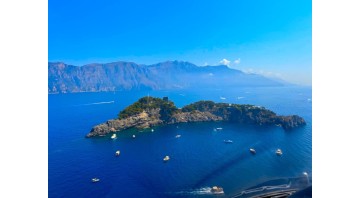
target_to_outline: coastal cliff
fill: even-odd
[[[279,116],[271,111],[259,106],[222,103],[217,103],[210,101],[199,101],[186,106],[180,109],[175,106],[173,102],[168,100],[166,97],[162,99],[151,97],[143,97],[133,104],[129,106],[120,112],[117,119],[108,120],[107,122],[94,126],[86,136],[87,137],[102,136],[112,132],[116,132],[131,128],[137,128],[142,129],[165,124],[169,124],[193,122],[199,122],[220,121],[244,123],[249,124],[275,126],[281,126],[284,130],[289,130],[306,124],[305,120],[299,116],[295,115],[287,116]]]

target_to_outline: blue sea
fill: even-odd
[[[311,176],[312,164],[312,89],[308,87],[268,87],[266,88],[235,88],[223,90],[189,90],[167,91],[129,91],[48,95],[48,122],[49,126],[48,143],[48,182],[49,197],[214,197],[210,193],[210,186],[222,186],[225,193],[222,197],[227,197],[263,182],[279,178],[299,177],[305,171]],[[112,140],[109,136],[93,138],[84,138],[92,127],[109,119],[115,118],[120,111],[140,98],[148,95],[158,97],[168,96],[179,107],[200,100],[212,100],[218,102],[259,105],[271,110],[280,115],[296,114],[302,116],[307,122],[306,126],[290,131],[285,131],[279,127],[268,127],[219,122],[207,123],[191,123],[179,124],[156,127],[153,132],[149,130],[138,131],[133,129],[117,133],[118,139]],[[275,152],[279,147],[283,150],[283,156],[277,156]],[[249,152],[249,148],[255,148],[257,152],[254,156]],[[166,155],[170,156],[170,160],[164,164],[163,159]],[[101,180],[92,184],[91,179],[96,177]],[[225,144],[223,140],[232,140],[233,144]],[[114,157],[117,150],[121,151],[120,157]],[[220,127],[224,129],[217,131],[212,130]],[[174,138],[179,134],[181,138]],[[136,138],[131,138],[134,133]]]

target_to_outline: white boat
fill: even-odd
[[[224,193],[223,188],[217,186],[213,186],[211,189],[211,192],[214,194],[223,194]]]
[[[98,182],[101,180],[97,178],[92,178],[92,181],[93,183]]]
[[[215,129],[217,130],[222,130],[224,128],[219,127],[217,128]]]
[[[151,129],[151,132],[154,132],[154,129]]]
[[[180,135],[176,135],[175,138],[180,138],[182,136]]]
[[[233,141],[231,140],[224,140],[225,143],[233,143]]]
[[[113,134],[111,137],[111,139],[116,139],[117,138],[116,134]]]
[[[165,156],[163,160],[165,162],[166,162],[171,159],[170,158],[169,156]]]
[[[276,152],[277,155],[282,155],[283,154],[281,149],[277,149]]]
[[[225,100],[227,98],[223,97],[220,97],[221,100]]]
[[[115,155],[118,156],[120,155],[120,150],[116,151]]]
[[[134,138],[137,136],[133,135],[131,136]]]
[[[256,154],[256,153],[255,149],[251,148],[250,147],[250,152],[254,154]]]

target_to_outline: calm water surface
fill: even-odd
[[[170,91],[87,93],[49,95],[49,145],[48,149],[49,161],[49,197],[213,197],[209,193],[209,187],[216,185],[223,187],[225,192],[225,197],[265,181],[277,178],[299,176],[305,171],[311,175],[312,165],[312,127],[311,118],[312,113],[311,88],[301,87],[284,87],[280,88],[247,88],[223,90]],[[264,127],[217,122],[213,123],[199,123],[171,125],[154,128],[154,132],[147,130],[142,131],[130,130],[118,133],[117,140],[111,140],[109,136],[97,138],[84,138],[93,126],[116,117],[120,110],[148,94],[160,97],[167,96],[179,107],[200,100],[212,100],[218,102],[261,105],[281,115],[296,114],[302,116],[307,122],[306,126],[286,133],[281,127]],[[276,148],[282,148],[283,156],[275,156]],[[168,163],[163,163],[164,155],[169,155],[171,159]],[[252,155],[248,152],[251,147],[256,149],[257,155]],[[99,178],[101,182],[95,183],[90,182],[93,177]],[[122,150],[119,157],[114,156],[115,150]],[[222,131],[215,132],[213,128],[222,127]],[[223,143],[228,139],[233,140],[232,144]],[[179,133],[181,138],[175,138]],[[136,138],[131,138],[134,133]]]

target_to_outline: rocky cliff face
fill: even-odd
[[[265,125],[271,126],[275,125],[283,127],[285,131],[288,130],[305,125],[306,123],[304,119],[296,115],[286,116],[278,116],[273,112],[262,107],[250,105],[243,105],[235,104],[231,105],[224,103],[215,103],[211,101],[200,101],[186,106],[181,109],[177,109],[171,101],[166,100],[162,100],[158,98],[144,97],[120,112],[118,119],[111,120],[93,127],[89,134],[85,137],[91,137],[105,135],[109,133],[121,131],[132,127],[139,128],[146,128],[164,124],[169,124],[193,122],[199,122],[220,121],[244,123],[248,124]]]
[[[181,123],[186,122],[198,122],[217,121],[222,121],[223,119],[222,117],[211,114],[213,113],[207,112],[202,112],[195,110],[197,111],[187,112],[182,112],[174,114],[167,122],[167,124]]]
[[[160,120],[160,109],[156,109],[154,110],[146,110],[139,114],[131,116],[127,118],[121,119],[113,119],[106,122],[93,127],[89,134],[85,137],[89,137],[105,135],[109,133],[114,132],[121,131],[133,127],[141,129],[147,128],[163,124],[171,124],[180,123],[195,122],[218,121],[224,120],[220,117],[214,115],[209,112],[202,112],[198,111],[190,112],[182,112],[174,114],[168,121]]]
[[[111,132],[121,131],[130,128],[134,127],[139,128],[147,128],[158,125],[162,124],[163,122],[160,118],[160,110],[158,107],[157,109],[153,109],[145,111],[139,114],[131,116],[127,118],[121,119],[115,119],[109,120],[106,122],[93,127],[89,134],[86,136],[89,137],[105,135]]]
[[[304,119],[299,116],[295,115],[291,115],[293,116],[278,116],[277,123],[282,126],[285,130],[290,130],[290,129],[305,125],[306,124],[304,120]]]
[[[61,93],[84,92],[112,91],[125,90],[138,90],[149,89],[153,90],[170,89],[197,88],[205,87],[219,88],[233,86],[281,86],[285,84],[264,77],[259,75],[250,74],[246,74],[238,70],[232,69],[225,66],[212,66],[200,67],[188,62],[180,61],[169,61],[151,65],[141,65],[131,62],[123,62],[119,62],[100,64],[90,64],[82,66],[76,66],[65,64],[60,62],[48,63],[48,93]]]

